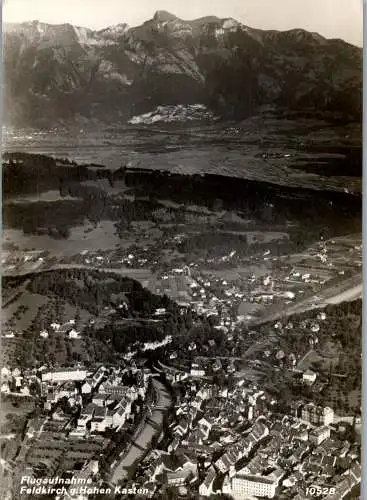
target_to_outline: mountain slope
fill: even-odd
[[[109,121],[126,121],[131,116],[150,111],[160,104],[205,104],[224,117],[241,118],[255,112],[259,106],[268,105],[299,111],[312,110],[335,113],[346,119],[361,119],[362,50],[340,40],[328,40],[317,34],[297,29],[285,32],[265,31],[249,28],[234,20],[207,17],[191,21],[184,21],[165,11],[158,11],[152,19],[137,27],[130,28],[123,24],[97,31],[70,25],[50,25],[36,21],[19,24],[5,25],[3,46],[5,75],[5,123],[15,125],[47,126],[61,120],[73,119],[78,115]]]

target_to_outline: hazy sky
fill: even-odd
[[[267,29],[287,30],[293,28],[302,28],[319,33],[330,38],[342,38],[352,43],[362,46],[362,10],[363,0],[159,0],[155,1],[151,0],[3,0],[3,22],[17,22],[37,20],[54,24],[69,22],[73,24],[97,29],[124,22],[130,25],[137,25],[151,18],[156,10],[166,10],[186,20],[209,15],[216,15],[220,17],[232,17],[252,27]]]

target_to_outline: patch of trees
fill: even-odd
[[[68,236],[70,227],[83,224],[85,217],[84,205],[82,200],[64,201],[60,201],[52,202],[52,209],[50,209],[50,204],[46,202],[14,204],[4,205],[3,210],[3,218],[7,227],[23,230],[25,234],[47,234],[52,237],[60,238],[64,238]]]
[[[103,178],[112,179],[113,175],[111,171],[102,167],[97,169],[93,168],[88,168],[88,165],[79,165],[72,161],[68,160],[59,160],[45,155],[21,153],[4,153],[3,158],[3,186],[4,198],[11,196],[22,194],[27,194],[44,192],[50,190],[59,190],[60,186],[69,184],[78,183],[89,180],[97,180]]]
[[[116,305],[111,296],[123,293],[127,299],[130,317],[139,316],[146,317],[151,315],[158,308],[165,308],[176,318],[179,314],[178,306],[166,296],[155,295],[143,288],[140,283],[132,279],[114,274],[75,268],[64,270],[54,270],[32,275],[27,288],[30,292],[48,296],[53,295],[65,300],[69,303],[95,314],[99,312],[102,307]]]
[[[283,372],[279,375],[273,374],[272,384],[276,386],[284,400],[302,397],[303,399],[330,406],[338,413],[342,415],[358,410],[359,403],[351,400],[349,396],[353,390],[361,394],[362,372],[362,299],[328,306],[324,309],[326,313],[326,321],[317,320],[318,310],[310,311],[290,317],[289,321],[295,326],[292,330],[286,330],[284,341],[288,352],[303,353],[313,346],[307,346],[307,341],[304,334],[305,330],[296,326],[303,320],[316,320],[320,326],[320,330],[316,334],[319,340],[318,344],[314,348],[322,353],[330,342],[336,347],[337,360],[330,360],[329,369],[325,363],[316,363],[313,368],[318,372],[320,380],[325,384],[322,392],[314,392],[312,387],[306,387],[300,382],[295,381],[293,376],[288,381]],[[276,376],[280,379],[275,382]]]
[[[178,250],[182,253],[188,253],[198,249],[198,250],[207,249],[209,253],[215,252],[214,253],[239,249],[244,250],[248,249],[248,244],[246,235],[226,233],[219,233],[213,230],[213,231],[204,232],[190,237],[186,239],[178,245]]]
[[[332,226],[333,230],[342,231],[349,223],[349,232],[351,222],[357,219],[360,229],[360,217],[355,217],[361,210],[361,197],[329,191],[328,192],[309,189],[284,186],[257,181],[250,181],[246,179],[213,174],[195,175],[184,175],[168,173],[163,171],[151,171],[143,169],[126,169],[125,180],[128,187],[144,189],[145,195],[153,199],[166,198],[185,204],[199,204],[213,208],[217,205],[220,198],[223,209],[241,210],[248,216],[254,216],[266,223],[274,225],[284,224],[286,220],[301,220],[303,229],[303,237],[308,230],[315,235],[315,218],[318,222],[317,226]]]
[[[137,342],[153,342],[162,340],[165,336],[163,329],[151,324],[148,325],[136,322],[138,323],[123,325],[109,324],[102,328],[97,330],[88,332],[87,335],[98,339],[111,345],[114,350],[120,353],[125,353],[131,345]]]
[[[18,194],[36,194],[51,190],[58,190],[61,196],[73,196],[80,200],[53,201],[51,211],[50,204],[41,202],[18,205],[4,205],[4,220],[7,226],[21,229],[30,234],[49,232],[51,237],[64,238],[68,236],[66,228],[81,224],[86,217],[95,224],[103,219],[119,221],[118,232],[123,232],[133,220],[153,220],[155,212],[162,206],[155,200],[159,198],[167,198],[185,204],[195,203],[217,209],[219,204],[224,209],[241,209],[246,215],[269,224],[285,224],[286,220],[296,220],[301,222],[302,231],[299,235],[300,242],[304,242],[306,234],[315,235],[318,230],[313,220],[318,220],[318,226],[331,227],[334,234],[341,234],[346,229],[360,231],[360,220],[361,202],[359,197],[344,193],[324,192],[284,186],[213,174],[193,175],[168,174],[167,172],[121,168],[113,172],[105,168],[89,168],[85,165],[71,165],[46,156],[21,154],[16,153],[11,157],[12,165],[4,164],[3,185],[5,199]],[[112,186],[116,180],[124,180],[135,194],[135,201],[110,199],[105,192],[97,187],[83,185],[83,181],[107,179]],[[178,210],[173,213],[178,222],[186,222],[187,213]]]
[[[271,247],[272,255],[281,255],[290,253],[299,249],[298,242],[289,241],[287,238],[280,240],[270,242],[249,242],[246,234],[231,232],[220,232],[213,230],[191,236],[180,243],[177,247],[181,253],[186,254],[205,251],[207,258],[221,257],[225,254],[228,254],[234,250],[242,256],[250,256],[269,249]],[[222,268],[226,268],[226,262],[220,264]],[[303,249],[306,244],[304,240],[301,243]],[[228,267],[231,267],[231,264],[227,263]]]

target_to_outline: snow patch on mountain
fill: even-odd
[[[170,35],[176,38],[179,37],[187,36],[191,36],[193,33],[193,29],[191,25],[187,23],[179,21],[175,21],[171,23],[165,23],[161,25],[157,25],[160,27],[163,26],[168,25],[167,27],[170,31]]]
[[[78,41],[81,45],[92,45],[97,43],[96,39],[92,37],[92,33],[89,29],[81,27],[74,26],[74,30],[76,34]]]
[[[111,41],[115,41],[126,33],[129,29],[129,25],[125,23],[121,23],[116,25],[107,27],[107,28],[101,30],[97,33],[105,40],[108,39]]]
[[[243,25],[239,22],[234,19],[230,18],[223,20],[223,29],[231,31],[231,30],[235,30],[239,28],[243,28]]]
[[[109,61],[105,60],[101,60],[99,64],[98,72],[104,79],[115,80],[119,81],[121,84],[126,85],[131,85],[133,80],[129,80],[125,74],[121,74],[118,70],[116,66]]]
[[[135,116],[130,119],[128,123],[135,125],[149,125],[157,123],[184,122],[188,121],[215,120],[215,115],[202,104],[190,104],[188,105],[169,105],[156,107],[153,111],[140,115]]]

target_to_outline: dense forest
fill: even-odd
[[[130,278],[120,276],[116,274],[82,269],[69,269],[65,270],[53,270],[26,276],[29,278],[28,291],[47,296],[55,296],[96,315],[103,307],[116,306],[116,297],[121,296],[121,302],[127,301],[129,313],[143,317],[150,317],[157,308],[165,308],[173,314],[177,314],[178,306],[166,296],[153,295],[138,282]],[[3,285],[6,289],[8,279],[4,277]]]
[[[58,160],[42,155],[7,153],[3,159],[3,185],[4,193],[3,218],[5,227],[21,229],[28,234],[47,234],[54,238],[68,238],[71,228],[84,223],[86,219],[93,223],[103,220],[115,221],[119,231],[128,228],[131,221],[154,220],[161,206],[159,199],[168,199],[179,203],[182,207],[171,210],[173,219],[178,222],[185,221],[184,208],[193,203],[213,209],[239,210],[249,217],[264,224],[284,225],[289,221],[298,221],[304,230],[301,239],[319,237],[321,229],[329,228],[333,236],[360,230],[361,197],[357,195],[292,187],[211,174],[201,175],[180,175],[157,171],[121,168],[113,172],[108,169],[84,165],[76,165],[67,160]],[[59,192],[60,198],[52,202],[52,212],[49,204],[41,199],[36,202],[14,203],[12,198],[22,195],[38,195],[49,190]],[[116,182],[124,181],[124,194],[131,194],[131,198],[113,197],[105,190],[84,182],[106,180],[112,188]]]
[[[82,330],[84,339],[89,339],[90,344],[104,347],[100,351],[101,358],[95,353],[96,359],[102,362],[106,347],[112,353],[124,353],[136,344],[140,345],[146,342],[161,341],[168,336],[184,335],[191,324],[187,317],[187,312],[179,308],[177,304],[165,295],[159,296],[152,293],[135,280],[110,273],[81,269],[69,269],[48,271],[36,274],[30,274],[24,277],[3,277],[3,290],[8,291],[14,290],[27,281],[27,292],[47,297],[48,301],[56,303],[56,310],[60,310],[67,304],[75,307],[77,311],[86,311],[94,318],[101,321],[83,324]],[[35,339],[39,336],[40,329],[45,328],[52,320],[51,316],[47,322],[43,320],[39,311],[32,331],[27,332],[23,337],[24,341]],[[164,318],[159,319],[153,315],[157,309],[165,309]]]

